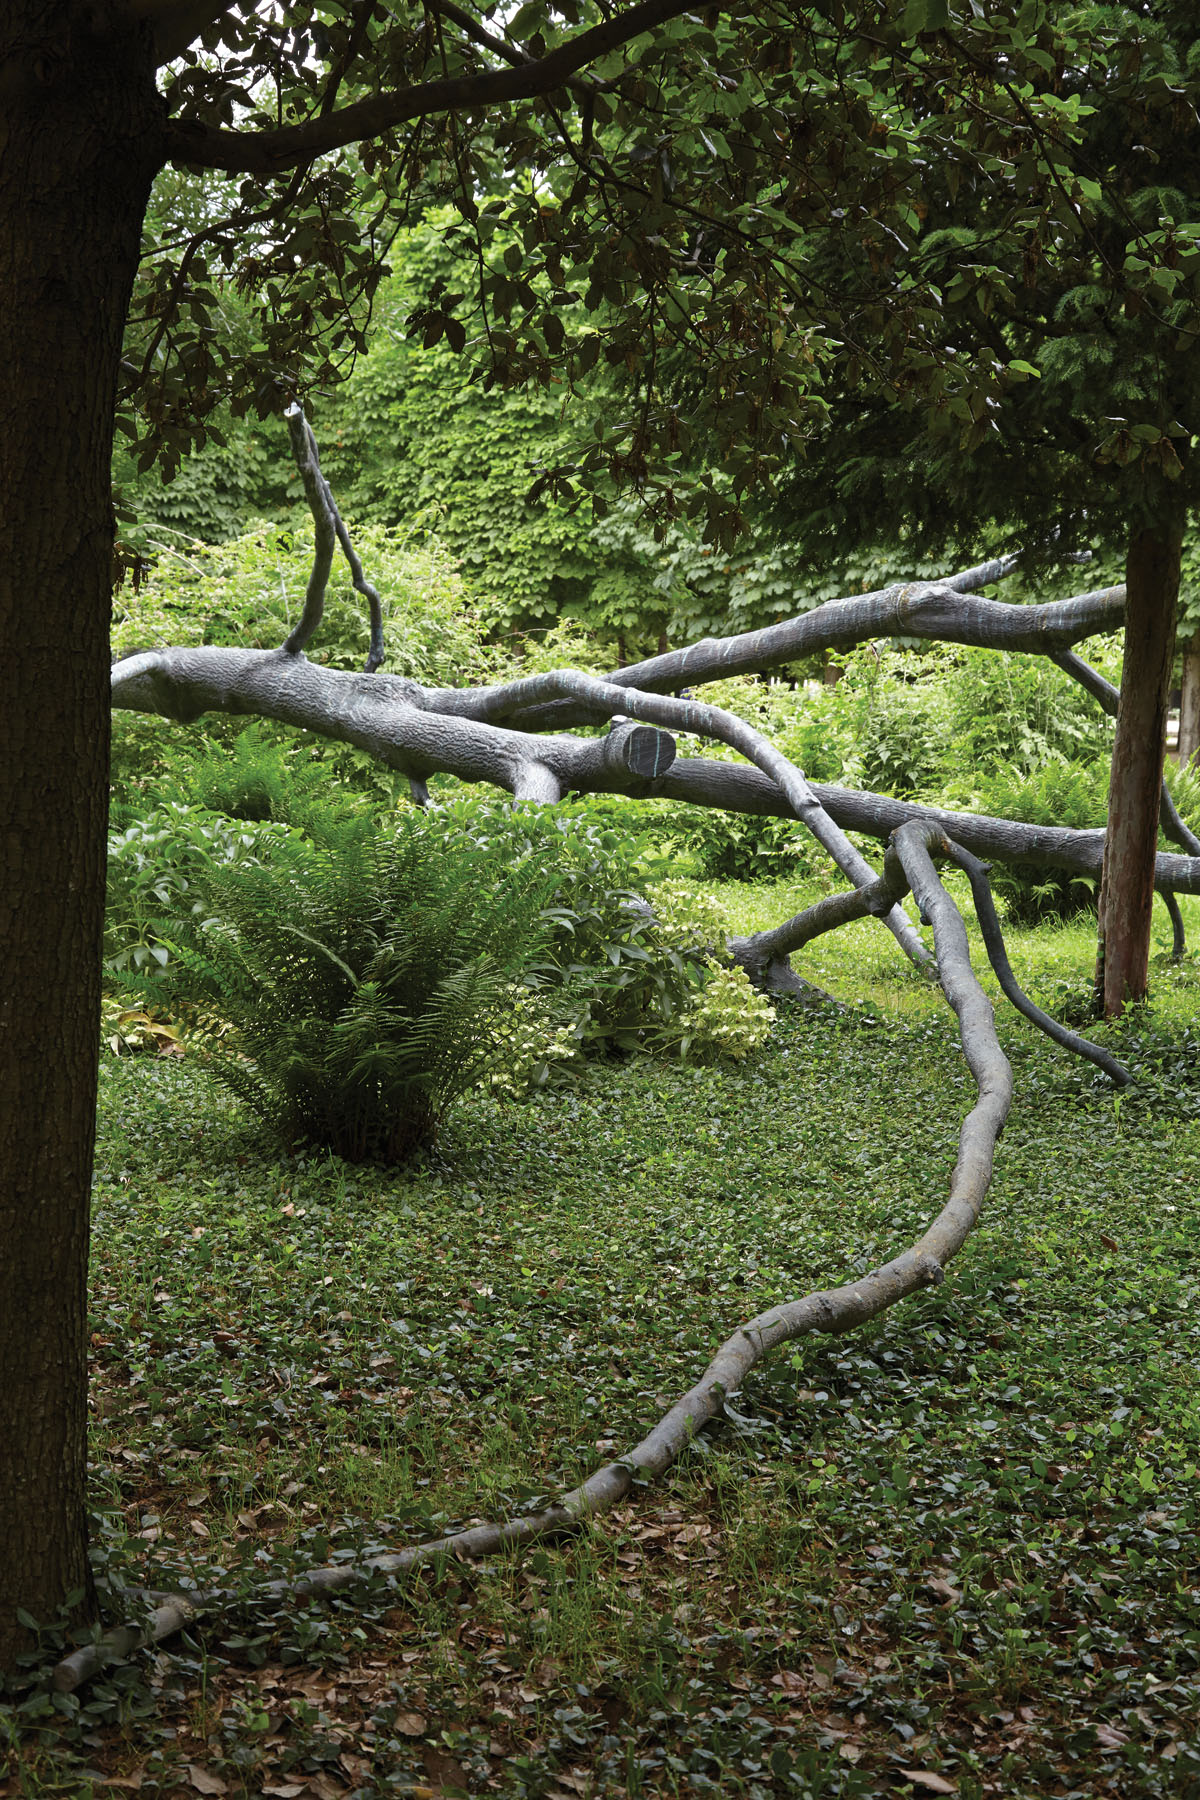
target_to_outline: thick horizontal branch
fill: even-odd
[[[113,666],[113,705],[186,720],[212,710],[269,717],[351,743],[418,782],[437,770],[503,787],[519,799],[554,803],[567,790],[616,789],[670,769],[675,741],[661,733],[638,734],[621,725],[615,743],[628,748],[615,755],[613,741],[531,736],[477,719],[425,711],[429,696],[417,684],[381,674],[360,677],[315,666],[287,647],[275,652],[207,648],[141,653]],[[760,734],[738,717],[695,701],[622,689],[575,671],[551,671],[521,684],[535,698],[568,694],[608,719],[628,713],[651,725],[671,725],[727,743],[756,763],[782,795],[787,814],[805,824],[854,886],[872,882],[876,872],[821,806],[803,775]],[[898,906],[884,920],[910,958],[920,966],[932,960],[911,923]]]
[[[670,734],[625,722],[604,738],[537,737],[464,718],[444,718],[420,706],[424,691],[408,680],[380,673],[368,675],[324,668],[294,653],[204,647],[141,652],[113,665],[112,705],[187,722],[209,711],[269,718],[359,747],[377,761],[419,782],[440,771],[470,782],[487,782],[523,799],[556,800],[566,791],[620,790],[631,781],[654,779],[668,769],[676,751]]]
[[[889,901],[909,887],[933,927],[942,990],[957,1016],[964,1055],[977,1086],[978,1098],[960,1128],[957,1160],[946,1205],[919,1240],[893,1259],[846,1284],[779,1305],[741,1325],[720,1348],[700,1379],[625,1457],[605,1465],[543,1513],[506,1522],[486,1524],[354,1564],[313,1569],[288,1581],[265,1584],[262,1597],[273,1600],[346,1591],[373,1577],[396,1575],[445,1555],[480,1556],[565,1534],[612,1508],[629,1491],[635,1478],[646,1480],[662,1475],[723,1407],[765,1355],[782,1344],[815,1333],[842,1333],[880,1314],[911,1293],[942,1282],[945,1270],[978,1220],[991,1178],[995,1148],[1012,1100],[1012,1073],[996,1035],[992,1008],[971,967],[965,928],[956,907],[938,878],[930,853],[949,852],[940,831],[912,824],[897,834],[885,863],[884,899]],[[176,1598],[160,1605],[145,1626],[128,1625],[64,1658],[55,1669],[55,1688],[71,1692],[112,1660],[129,1656],[141,1645],[157,1642],[229,1602],[225,1593],[211,1592]]]
[[[1105,833],[1033,824],[898,800],[875,793],[812,782],[813,791],[831,817],[844,829],[883,839],[910,820],[936,825],[967,849],[986,860],[1066,870],[1089,879],[1100,879]],[[699,758],[677,758],[666,777],[652,785],[627,791],[732,811],[767,816],[788,816],[774,785],[753,769]],[[1163,892],[1200,893],[1200,858],[1159,852],[1154,883]]]
[[[189,722],[208,710],[267,717],[351,744],[418,783],[440,770],[470,782],[487,782],[522,798],[553,799],[568,791],[610,791],[665,798],[742,813],[794,818],[795,810],[773,775],[737,763],[676,757],[673,737],[648,725],[620,728],[605,739],[540,736],[429,708],[443,697],[401,677],[330,670],[284,652],[207,648],[146,651],[113,665],[113,705]],[[989,860],[1056,868],[1099,880],[1105,833],[1023,823],[900,801],[872,793],[809,782],[815,801],[840,829],[885,839],[908,820],[935,825],[973,853]],[[1155,884],[1162,890],[1200,894],[1200,857],[1159,854]],[[688,716],[697,727],[705,709],[696,708]]]
[[[448,77],[370,97],[296,125],[251,132],[228,132],[187,120],[171,121],[166,131],[167,159],[174,163],[239,173],[270,175],[310,161],[329,152],[378,137],[398,125],[423,117],[487,108],[546,95],[564,87],[579,71],[661,24],[689,12],[688,0],[640,0],[640,4],[612,14],[599,24],[527,63]]]
[[[765,672],[825,650],[843,650],[878,638],[907,637],[1013,651],[1049,653],[1097,633],[1117,630],[1124,622],[1125,589],[1116,587],[1040,605],[1026,606],[978,598],[947,582],[895,586],[869,594],[831,601],[779,624],[721,639],[708,639],[618,670],[606,678],[615,685],[665,693],[740,674]],[[563,702],[533,707],[509,698],[507,688],[437,691],[428,702],[439,710],[505,719],[529,730],[558,729],[589,721],[588,710]]]

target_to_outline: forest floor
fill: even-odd
[[[1127,1096],[997,1006],[1017,1090],[983,1221],[943,1283],[850,1337],[807,1340],[766,1363],[671,1473],[576,1539],[480,1565],[453,1563],[331,1603],[256,1604],[260,1579],[533,1507],[636,1440],[741,1320],[779,1300],[850,1277],[912,1241],[942,1205],[972,1087],[948,1010],[871,921],[810,946],[800,967],[850,1007],[782,1010],[769,1048],[743,1066],[613,1061],[520,1103],[478,1098],[456,1112],[435,1155],[400,1175],[272,1151],[189,1058],[105,1057],[95,1198],[93,1482],[103,1579],[169,1589],[181,1577],[234,1595],[229,1612],[56,1704],[45,1691],[0,1709],[0,1796],[218,1795],[307,1800],[469,1793],[526,1796],[777,1795],[816,1800],[896,1795],[1197,1796],[1200,1785],[1200,955],[1171,970],[1160,942],[1151,1008],[1105,1035],[1141,1076]],[[1085,924],[1014,934],[1016,972],[1051,1011],[1086,993],[1092,935]],[[720,888],[738,931],[784,917],[794,894]]]

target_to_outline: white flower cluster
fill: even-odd
[[[706,948],[714,951],[724,944],[726,933],[726,919],[720,903],[709,895],[697,892],[689,883],[669,880],[654,887],[650,896],[656,920],[664,936],[679,948]]]
[[[705,981],[676,1023],[679,1054],[686,1056],[744,1058],[764,1043],[776,1018],[771,1002],[753,986],[743,969],[718,960],[726,935],[726,918],[718,901],[683,882],[668,881],[653,889],[652,898],[656,919],[665,937],[680,948],[702,949],[708,952]]]
[[[577,1054],[578,1044],[574,1022],[556,1020],[541,995],[515,983],[510,989],[511,1009],[497,1043],[494,1058],[488,1070],[487,1083],[493,1091],[518,1098],[547,1080],[551,1063],[569,1060]]]
[[[775,1009],[766,996],[753,987],[745,971],[741,967],[713,964],[707,980],[681,1020],[681,1053],[743,1059],[766,1041],[775,1019]]]

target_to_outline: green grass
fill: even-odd
[[[479,1567],[453,1565],[331,1607],[250,1606],[85,1694],[79,1719],[23,1717],[11,1793],[105,1794],[104,1773],[140,1779],[144,1794],[196,1793],[189,1765],[235,1796],[385,1794],[866,1796],[945,1791],[905,1780],[914,1769],[966,1796],[1200,1795],[1200,1215],[1200,966],[1194,953],[1179,971],[1156,959],[1153,1008],[1104,1035],[1144,1076],[1118,1105],[1104,1079],[998,1007],[1018,1089],[984,1220],[944,1282],[851,1337],[808,1341],[764,1366],[671,1475],[575,1541]],[[96,1190],[94,1487],[113,1573],[167,1588],[183,1577],[248,1593],[257,1576],[535,1506],[638,1437],[740,1319],[777,1300],[847,1277],[910,1241],[942,1203],[971,1086],[946,1007],[876,923],[811,945],[797,966],[852,1007],[846,1014],[783,1011],[768,1051],[741,1068],[616,1061],[524,1103],[473,1100],[457,1113],[436,1155],[404,1175],[273,1153],[186,1059],[105,1058]],[[1093,950],[1086,924],[1013,935],[1013,965],[1045,1005],[1085,989]],[[785,890],[721,889],[734,930],[757,929],[803,902]]]

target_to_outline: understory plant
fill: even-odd
[[[329,810],[306,831],[289,831],[274,841],[269,858],[210,865],[203,875],[206,917],[182,919],[166,967],[146,985],[181,1011],[216,1076],[290,1144],[315,1143],[350,1161],[402,1162],[431,1140],[452,1102],[511,1058],[512,987],[526,978],[544,953],[549,931],[547,882],[531,867],[513,871],[499,846],[459,846],[447,855],[436,819],[407,812],[382,833],[367,813]]]
[[[511,868],[542,870],[553,883],[547,916],[551,930],[543,963],[532,984],[558,995],[557,1023],[548,1026],[547,1038],[561,1061],[564,1021],[570,1021],[577,1055],[645,1051],[745,1055],[762,1041],[774,1016],[769,1004],[724,966],[725,923],[718,907],[700,901],[680,883],[661,879],[670,864],[654,850],[651,834],[589,805],[519,808],[467,798],[440,809],[446,844],[504,845]],[[709,988],[718,975],[724,977],[720,1002],[710,1001]],[[542,1058],[536,1066],[543,1074],[550,1066]]]
[[[398,1160],[430,1136],[455,1097],[476,1084],[519,1095],[581,1059],[617,1051],[743,1057],[764,1042],[774,1010],[724,958],[724,918],[677,882],[651,883],[668,867],[643,834],[580,806],[546,810],[461,795],[421,812],[408,807],[386,815],[328,779],[328,771],[252,726],[235,743],[181,770],[173,799],[122,825],[111,837],[106,971],[127,998],[126,1015],[177,1018],[220,1078],[290,1143],[310,1139],[353,1159]],[[133,1047],[113,1029],[109,1047]]]

